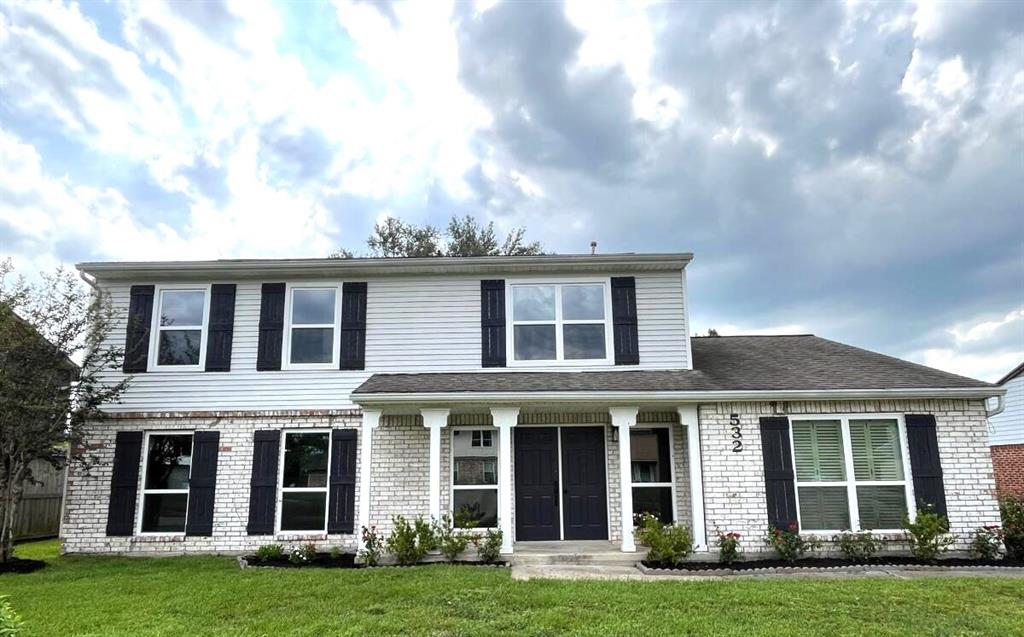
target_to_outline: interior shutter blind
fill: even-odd
[[[219,446],[219,431],[198,431],[193,435],[191,472],[189,479],[189,486],[186,535],[193,536],[211,536],[213,531],[214,504]]]
[[[280,430],[256,430],[254,434],[253,459],[250,488],[249,515],[247,529],[248,535],[266,535],[273,534],[275,521],[278,463],[280,439]]]
[[[785,417],[761,417],[760,428],[766,487],[766,500],[769,526],[786,529],[792,524],[797,524],[798,520],[795,496],[793,464],[789,441],[789,420]]]
[[[135,285],[130,287],[130,301],[127,322],[123,369],[124,373],[137,373],[146,372],[147,368],[154,297],[154,285]]]
[[[355,520],[355,496],[357,433],[356,429],[333,429],[332,434],[331,464],[330,468],[327,533],[353,533]]]
[[[342,301],[342,314],[340,348],[340,370],[361,370],[365,368],[366,322],[367,298],[367,282],[347,282],[343,284]]]
[[[135,513],[137,500],[143,431],[123,431],[116,434],[106,532],[107,536],[131,536],[134,532]]]
[[[930,507],[932,511],[941,515],[947,515],[942,472],[936,432],[936,422],[933,415],[917,415],[907,414],[905,418],[913,483],[916,502],[919,510]]]
[[[285,283],[264,283],[262,287],[257,359],[256,367],[258,371],[280,370],[282,361],[282,350],[284,319],[285,293]]]
[[[236,284],[212,284],[211,289],[210,312],[207,334],[207,348],[205,364],[205,371],[230,371],[235,307]]]
[[[611,277],[611,286],[614,352],[616,365],[639,365],[638,325],[636,302],[635,277]]]
[[[843,455],[842,430],[839,422],[829,421],[818,422],[814,421],[798,421],[793,424],[793,445],[795,453],[796,475],[802,481],[842,481],[845,477],[845,465]]]
[[[856,480],[903,480],[903,474],[900,445],[897,427],[895,421],[879,420],[850,420],[851,447]]]
[[[505,301],[505,280],[481,280],[481,363],[482,367],[506,367],[506,324]]]

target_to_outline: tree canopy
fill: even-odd
[[[453,216],[444,232],[432,225],[419,226],[390,217],[377,224],[366,242],[371,255],[377,257],[430,257],[453,256],[461,257],[478,256],[517,256],[543,254],[543,247],[538,241],[526,242],[524,226],[511,229],[502,242],[498,240],[493,221],[484,226],[474,217],[467,215],[463,217]],[[333,258],[352,258],[353,254],[347,250],[341,249],[329,255]]]

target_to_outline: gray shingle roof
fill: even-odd
[[[524,371],[402,374],[375,374],[356,389],[352,394],[457,393],[601,392],[605,391],[672,392],[701,391],[808,391],[886,389],[987,388],[990,384],[810,335],[782,336],[700,337],[691,339],[694,370],[627,370],[580,372],[528,372]]]

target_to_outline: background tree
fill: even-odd
[[[23,493],[24,485],[33,480],[29,464],[38,459],[60,468],[70,461],[88,467],[92,459],[80,451],[88,424],[102,418],[101,405],[116,401],[127,387],[128,379],[113,383],[102,380],[105,372],[120,368],[124,350],[104,345],[116,316],[108,299],[85,289],[73,273],[60,268],[33,286],[20,277],[13,277],[11,261],[0,262],[0,561],[6,562],[12,558],[15,515]],[[71,450],[70,454],[54,454],[60,449]]]
[[[514,256],[543,254],[543,246],[538,242],[525,242],[525,227],[514,228],[499,246],[492,221],[485,228],[473,217],[467,215],[461,218],[453,216],[448,224],[444,239],[438,229],[432,225],[418,226],[393,218],[388,218],[377,224],[367,243],[372,255],[380,257],[489,256],[503,255]],[[340,256],[337,252],[331,256]]]

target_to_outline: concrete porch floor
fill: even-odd
[[[515,542],[513,546],[512,564],[517,565],[530,565],[534,566],[555,565],[602,566],[625,566],[632,567],[646,555],[646,550],[640,549],[632,553],[625,553],[620,550],[618,543],[600,540],[572,540],[568,541]]]

